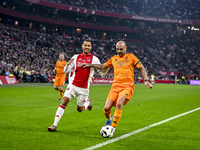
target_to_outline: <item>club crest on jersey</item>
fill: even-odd
[[[117,59],[113,60],[116,61],[117,61]]]
[[[126,56],[125,59],[128,59],[128,56]]]
[[[68,91],[70,88],[69,87],[65,90]]]

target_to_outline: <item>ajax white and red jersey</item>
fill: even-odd
[[[84,68],[79,65],[83,63],[94,64],[100,64],[100,62],[98,58],[90,53],[85,55],[85,54],[81,53],[83,54],[74,55],[71,59],[75,59],[73,61],[68,68],[69,70],[70,68],[69,79],[69,84],[71,84],[77,87],[83,88],[85,89],[89,89],[90,83],[91,80],[94,73],[94,68],[92,67]]]

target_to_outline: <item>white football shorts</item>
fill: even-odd
[[[85,89],[83,88],[77,87],[71,84],[69,84],[66,89],[63,97],[67,97],[71,100],[73,97],[74,99],[76,95],[77,97],[77,105],[81,107],[83,107],[85,102],[86,101],[87,101],[89,94],[89,89]]]

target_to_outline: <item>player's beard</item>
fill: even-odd
[[[121,53],[119,53],[117,54],[121,57],[126,53],[119,52]]]
[[[90,53],[90,50],[88,49],[84,49],[84,54],[86,54]]]

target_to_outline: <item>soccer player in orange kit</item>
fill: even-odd
[[[131,98],[135,87],[134,82],[134,68],[137,67],[141,72],[144,79],[144,83],[146,87],[149,86],[150,90],[153,86],[152,84],[148,82],[148,79],[146,71],[144,67],[137,57],[134,54],[125,52],[127,51],[126,43],[123,41],[119,41],[116,45],[116,50],[118,55],[113,56],[113,57],[104,64],[88,64],[84,63],[80,65],[84,67],[92,67],[98,69],[102,69],[113,68],[114,66],[114,79],[109,93],[107,97],[106,103],[104,107],[104,113],[107,119],[105,125],[111,125],[111,121],[113,129],[111,134],[113,135],[120,119],[121,118],[123,105],[127,104],[128,102]],[[116,109],[114,113],[114,117],[112,117],[111,112],[111,110],[112,106],[116,106]],[[112,121],[113,118],[113,123]]]
[[[64,54],[62,53],[59,54],[59,59],[56,63],[56,65],[54,71],[55,72],[56,70],[56,75],[54,83],[54,89],[60,91],[60,96],[59,100],[62,100],[64,89],[63,91],[63,86],[65,82],[66,73],[63,73],[65,65],[66,65],[67,61],[64,60]]]

